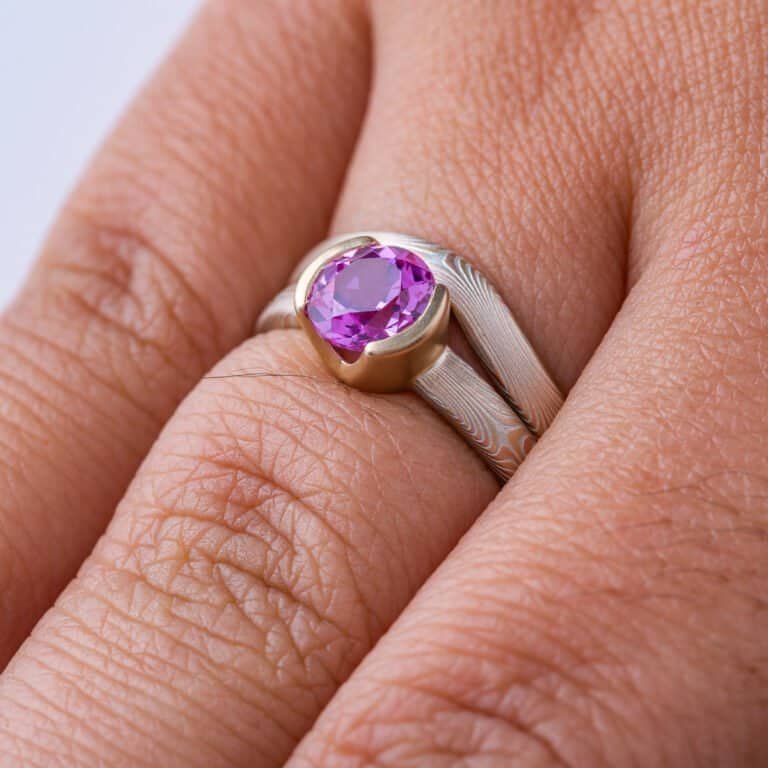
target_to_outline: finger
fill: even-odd
[[[415,599],[324,712],[289,764],[290,768],[342,765],[346,768],[516,764],[520,766],[763,765],[768,758],[764,727],[768,668],[765,661],[765,547],[768,488],[765,452],[767,395],[759,361],[767,353],[768,324],[752,309],[745,312],[741,268],[727,274],[716,266],[725,243],[719,238],[692,251],[678,240],[675,262],[651,271],[638,286],[617,327],[564,408],[552,433]],[[737,343],[723,348],[719,306],[738,327]],[[718,284],[702,301],[689,302],[702,278]],[[764,285],[748,297],[765,305]],[[704,262],[691,269],[691,256]]]
[[[367,69],[366,27],[354,3],[258,2],[219,0],[208,6],[117,129],[65,208],[24,291],[0,321],[0,390],[3,400],[0,422],[0,595],[0,667],[70,577],[94,543],[145,452],[179,400],[214,361],[248,335],[260,306],[271,296],[306,249],[324,235],[365,100]]]
[[[401,0],[373,5],[377,56],[373,100],[335,219],[336,231],[391,230],[414,234],[453,248],[490,276],[556,380],[566,388],[575,380],[612,320],[622,300],[631,193],[627,153],[630,136],[628,121],[618,116],[610,124],[596,117],[604,108],[577,70],[571,83],[554,76],[560,48],[579,19],[578,3],[539,2],[522,9],[515,3],[411,3]],[[425,45],[423,30],[430,29],[430,43]]]
[[[7,714],[2,746],[13,755],[43,761],[48,750],[105,762],[124,760],[161,765],[280,765],[334,692],[490,499],[497,486],[471,450],[419,400],[412,397],[373,397],[344,389],[323,374],[305,339],[294,331],[252,340],[220,367],[217,377],[244,371],[276,374],[205,381],[175,416],[137,477],[102,545],[11,665],[2,683],[0,707]],[[406,28],[424,22],[409,5],[404,28],[383,25],[375,33],[382,50],[369,120],[338,223],[357,226],[352,207],[372,211],[379,181],[400,203],[389,200],[378,223],[457,243],[467,228],[474,232],[471,257],[502,281],[506,298],[518,301],[520,316],[558,366],[561,382],[574,377],[577,363],[597,341],[592,311],[610,313],[623,286],[616,198],[606,190],[604,173],[596,174],[585,195],[595,204],[567,214],[534,169],[547,169],[547,155],[532,165],[520,211],[534,205],[560,226],[561,237],[575,236],[557,260],[549,253],[566,242],[539,241],[523,227],[511,189],[500,202],[468,195],[462,221],[450,224],[458,180],[431,188],[436,227],[424,232],[406,187],[427,180],[436,156],[409,159],[411,176],[395,176],[409,137],[396,131],[376,148],[390,161],[372,165],[376,125],[388,115],[399,74],[390,35],[401,34],[400,54],[420,65],[410,78],[446,81],[440,111],[458,113],[466,91],[478,92],[494,75],[495,46],[482,47],[473,82],[451,82],[439,45],[428,58]],[[525,288],[536,309],[520,303],[515,282],[503,280],[505,244],[486,250],[475,246],[498,241],[498,227],[508,227],[527,252],[511,249],[516,274],[551,279],[537,264],[540,258],[578,280],[577,289],[562,276],[563,294],[551,295],[543,283]],[[487,110],[463,107],[463,120],[473,121],[465,142],[453,147],[442,132],[451,128],[426,116],[409,127],[427,145],[467,155],[489,117]],[[574,331],[568,340],[585,347],[558,357],[560,326],[530,322],[547,300],[553,316],[565,311],[574,327],[583,319],[591,332]],[[599,244],[607,261],[587,285],[570,263],[593,269],[592,224],[604,226]],[[443,43],[456,52],[474,46],[469,23],[455,23],[456,38]],[[560,160],[577,172],[587,161],[568,140]],[[497,137],[511,153],[528,151],[514,140],[516,127]],[[402,82],[401,114],[415,111],[409,84]],[[543,153],[541,133],[551,123],[544,114],[541,126],[530,127]],[[452,170],[475,176],[483,170],[472,161]],[[482,25],[492,41],[497,26]],[[493,124],[505,125],[500,111]]]
[[[289,764],[293,768],[316,766],[584,766],[760,766],[768,761],[765,731],[767,570],[764,566],[768,508],[768,387],[765,380],[768,328],[764,215],[768,185],[754,154],[765,139],[765,124],[755,104],[765,103],[765,79],[755,81],[746,65],[765,29],[766,17],[755,9],[741,20],[755,34],[736,35],[704,81],[682,101],[668,93],[655,93],[654,103],[667,105],[673,125],[654,117],[656,136],[646,144],[647,174],[636,201],[634,287],[618,319],[545,440],[330,705]],[[653,57],[675,69],[677,58],[716,38],[730,17],[726,7],[710,18],[693,14],[682,27],[694,37],[681,39],[643,15],[629,17],[633,28],[652,28],[676,46]]]
[[[230,356],[182,404],[138,473],[105,536],[73,582],[0,677],[0,748],[16,760],[45,763],[51,753],[67,755],[80,764],[280,766],[335,690],[495,492],[496,481],[480,470],[470,449],[456,450],[448,426],[407,396],[374,397],[346,389],[323,370],[307,340],[295,332],[285,331],[253,339]],[[410,464],[401,466],[407,441]]]

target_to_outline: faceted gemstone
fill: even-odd
[[[346,252],[331,261],[320,270],[309,291],[305,312],[319,335],[337,349],[360,353],[369,342],[391,337],[414,323],[426,308],[435,288],[434,276],[420,257],[405,248],[375,244],[363,246]]]

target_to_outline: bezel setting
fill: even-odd
[[[411,325],[388,338],[368,342],[356,360],[346,361],[331,344],[320,336],[305,311],[312,287],[320,271],[330,262],[347,251],[370,245],[389,245],[390,243],[371,236],[358,236],[331,242],[314,255],[298,279],[294,296],[294,308],[299,325],[303,328],[326,365],[337,378],[348,385],[368,392],[387,393],[408,390],[415,378],[435,363],[445,349],[451,306],[448,289],[438,282],[424,311]],[[408,250],[420,256],[418,248],[408,246]]]

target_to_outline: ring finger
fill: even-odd
[[[368,54],[364,20],[353,2],[330,14],[328,2],[250,2],[219,0],[207,4],[180,44],[124,118],[65,207],[22,294],[0,321],[0,669],[78,568],[105,526],[137,467],[180,400],[215,361],[246,338],[259,310],[306,248],[325,234],[366,99]],[[328,146],[328,151],[310,157],[295,147]],[[266,115],[280,114],[279,131]]]

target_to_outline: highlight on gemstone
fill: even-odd
[[[423,314],[435,290],[435,279],[425,262],[416,254],[404,248],[379,244],[372,244],[349,250],[334,258],[319,271],[310,289],[305,308],[305,312],[319,336],[338,349],[358,353],[362,352],[367,343],[391,337],[409,327]]]

